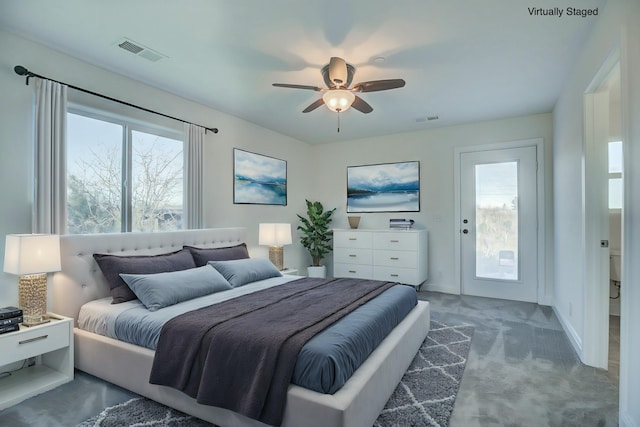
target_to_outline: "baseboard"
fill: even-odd
[[[445,293],[449,294],[460,295],[460,294],[459,290],[457,290],[451,287],[440,285],[434,285],[426,283],[425,283],[420,287],[420,291],[429,291]]]
[[[570,342],[580,359],[580,360],[584,362],[583,348],[581,339],[569,321],[557,310],[556,306],[552,306],[554,312],[569,339]]]
[[[625,412],[626,413],[620,413],[619,416],[619,426],[622,427],[639,427],[639,425],[633,420],[629,414]]]
[[[539,301],[538,302],[539,305],[548,306],[549,306],[553,307],[554,303],[553,303],[554,301],[552,296],[545,296]]]

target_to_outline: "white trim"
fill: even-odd
[[[461,190],[460,173],[460,155],[465,153],[535,146],[537,159],[537,219],[538,223],[537,236],[538,271],[537,276],[537,300],[539,304],[549,305],[552,301],[552,289],[548,289],[546,278],[546,251],[545,184],[545,169],[544,142],[543,138],[529,139],[470,146],[462,146],[454,147],[454,247],[455,293],[460,294],[462,282],[461,269],[460,205]]]
[[[637,389],[634,390],[634,384],[638,379],[638,368],[631,368],[633,362],[637,360],[637,354],[633,354],[631,347],[632,337],[636,332],[632,319],[637,323],[638,319],[636,304],[640,300],[638,292],[631,292],[621,299],[620,314],[620,369],[619,392],[619,422],[622,427],[640,427],[629,412],[631,407],[637,405]],[[623,170],[632,171],[632,163],[638,156],[629,142],[631,141],[632,123],[631,112],[633,108],[631,97],[631,86],[632,77],[629,58],[630,54],[627,28],[623,25],[620,36],[620,85],[622,96],[621,103],[623,154]],[[630,237],[637,233],[633,222],[625,220],[626,214],[624,209],[625,205],[632,209],[638,206],[632,193],[636,179],[631,173],[623,174],[623,209],[621,215],[622,241],[621,266],[621,279],[623,283],[631,283],[640,276],[640,272],[637,262],[627,262],[633,255],[638,253],[638,246]],[[630,402],[630,393],[634,399]]]
[[[552,308],[554,312],[565,332],[571,344],[581,360],[582,358],[583,350],[582,341],[579,335],[575,330],[572,325],[561,313],[554,304]]]
[[[620,427],[640,427],[635,422],[631,416],[631,415],[626,412],[622,412],[622,407],[619,414],[619,423]]]
[[[582,233],[582,253],[584,269],[583,324],[584,335],[582,360],[585,364],[607,370],[608,358],[609,324],[608,320],[609,310],[608,249],[598,246],[598,240],[609,239],[608,220],[609,222],[608,200],[605,200],[604,186],[608,184],[603,172],[606,161],[601,155],[601,137],[607,133],[608,123],[608,112],[609,96],[608,92],[586,93],[583,98],[584,108],[584,130],[582,176],[583,203],[582,208],[582,222],[584,226]]]
[[[608,251],[597,246],[599,239],[609,239],[608,221],[609,215],[608,203],[597,190],[608,182],[608,165],[598,163],[606,161],[594,149],[597,145],[597,140],[608,139],[608,119],[609,99],[608,90],[602,93],[602,85],[620,61],[620,53],[619,46],[614,46],[583,94],[583,113],[584,127],[582,177],[583,194],[582,219],[584,226],[582,233],[582,253],[585,277],[583,299],[583,350],[581,359],[585,364],[604,369],[608,369],[609,325],[609,266]],[[607,117],[606,123],[595,119],[602,116]],[[606,219],[598,214],[601,212],[606,213]]]
[[[435,285],[424,283],[420,289],[422,291],[438,292],[456,295],[460,295],[460,289],[454,285],[450,286],[440,285]]]

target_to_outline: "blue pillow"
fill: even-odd
[[[219,272],[210,266],[204,266],[186,270],[149,274],[119,274],[142,303],[146,306],[149,311],[156,311],[161,308],[176,304],[180,302],[221,291],[228,290],[232,287]]]
[[[230,284],[234,288],[253,282],[270,278],[282,276],[280,272],[268,259],[254,258],[244,259],[222,261],[209,261],[209,264],[219,271]]]

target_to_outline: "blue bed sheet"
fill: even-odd
[[[415,290],[411,286],[397,285],[360,307],[314,337],[303,346],[296,363],[292,383],[318,392],[331,394],[340,389],[371,353],[389,333],[418,304]],[[88,330],[155,350],[160,332],[165,322],[177,315],[247,293],[277,285],[295,278],[284,276],[282,278],[268,279],[246,287],[237,288],[188,301],[153,312],[149,311],[137,300],[115,305],[110,304],[110,301],[95,301],[93,307],[83,307],[79,320],[79,326]]]

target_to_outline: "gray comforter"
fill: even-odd
[[[298,353],[304,344],[317,333],[395,284],[385,282],[356,279],[302,279],[293,282],[183,314],[166,323],[160,335],[150,379],[151,383],[173,387],[184,392],[203,404],[226,408],[271,425],[281,425],[287,392]]]

